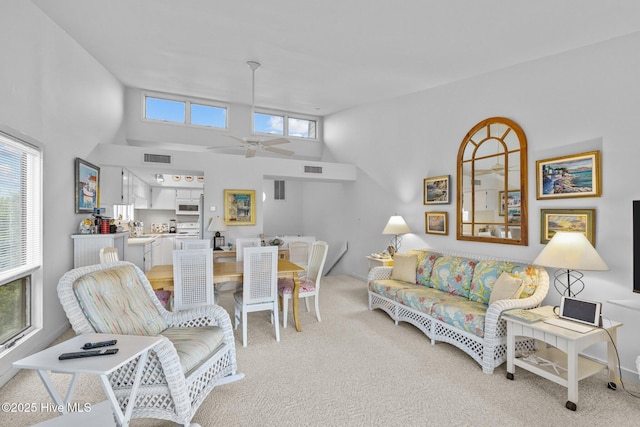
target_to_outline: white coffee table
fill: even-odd
[[[66,421],[61,418],[76,418],[80,414],[68,412],[74,390],[80,374],[91,374],[98,375],[103,389],[107,397],[114,415],[119,425],[128,426],[132,415],[133,405],[129,404],[123,414],[114,392],[109,383],[108,375],[124,365],[133,361],[137,365],[133,385],[128,402],[135,402],[135,398],[147,359],[149,350],[162,339],[162,337],[103,334],[92,333],[79,335],[69,340],[17,361],[13,363],[13,367],[21,369],[36,369],[39,375],[51,397],[63,416],[55,418],[46,425],[64,425]],[[58,360],[58,356],[63,353],[82,351],[81,347],[88,342],[98,342],[117,339],[117,345],[102,348],[119,348],[118,354],[63,360]],[[56,389],[48,372],[73,374],[73,378],[63,399]],[[103,410],[92,410],[86,414],[103,418],[105,404],[93,405]]]

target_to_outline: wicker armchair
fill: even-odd
[[[132,335],[161,335],[164,339],[151,350],[135,402],[132,418],[158,418],[168,420],[188,426],[200,405],[215,386],[243,378],[242,374],[237,373],[235,342],[229,314],[216,304],[174,313],[165,310],[155,294],[143,272],[132,263],[121,262],[88,266],[69,271],[58,282],[58,297],[76,334],[93,332]],[[110,384],[124,412],[128,404],[127,398],[132,385],[136,362],[131,362],[109,376]]]

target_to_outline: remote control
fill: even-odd
[[[107,341],[98,342],[92,343],[88,342],[83,345],[82,349],[92,349],[102,347],[115,345],[117,342],[117,340],[109,340]]]
[[[78,352],[64,353],[59,356],[59,360],[62,360],[80,358],[97,356],[117,354],[118,350],[117,348],[113,349],[94,350]]]

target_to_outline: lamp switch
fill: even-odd
[[[214,206],[210,206],[210,212],[214,212],[216,211],[216,207]]]

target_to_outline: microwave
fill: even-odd
[[[200,209],[200,203],[198,199],[180,199],[179,197],[176,201],[176,215],[199,215]]]

